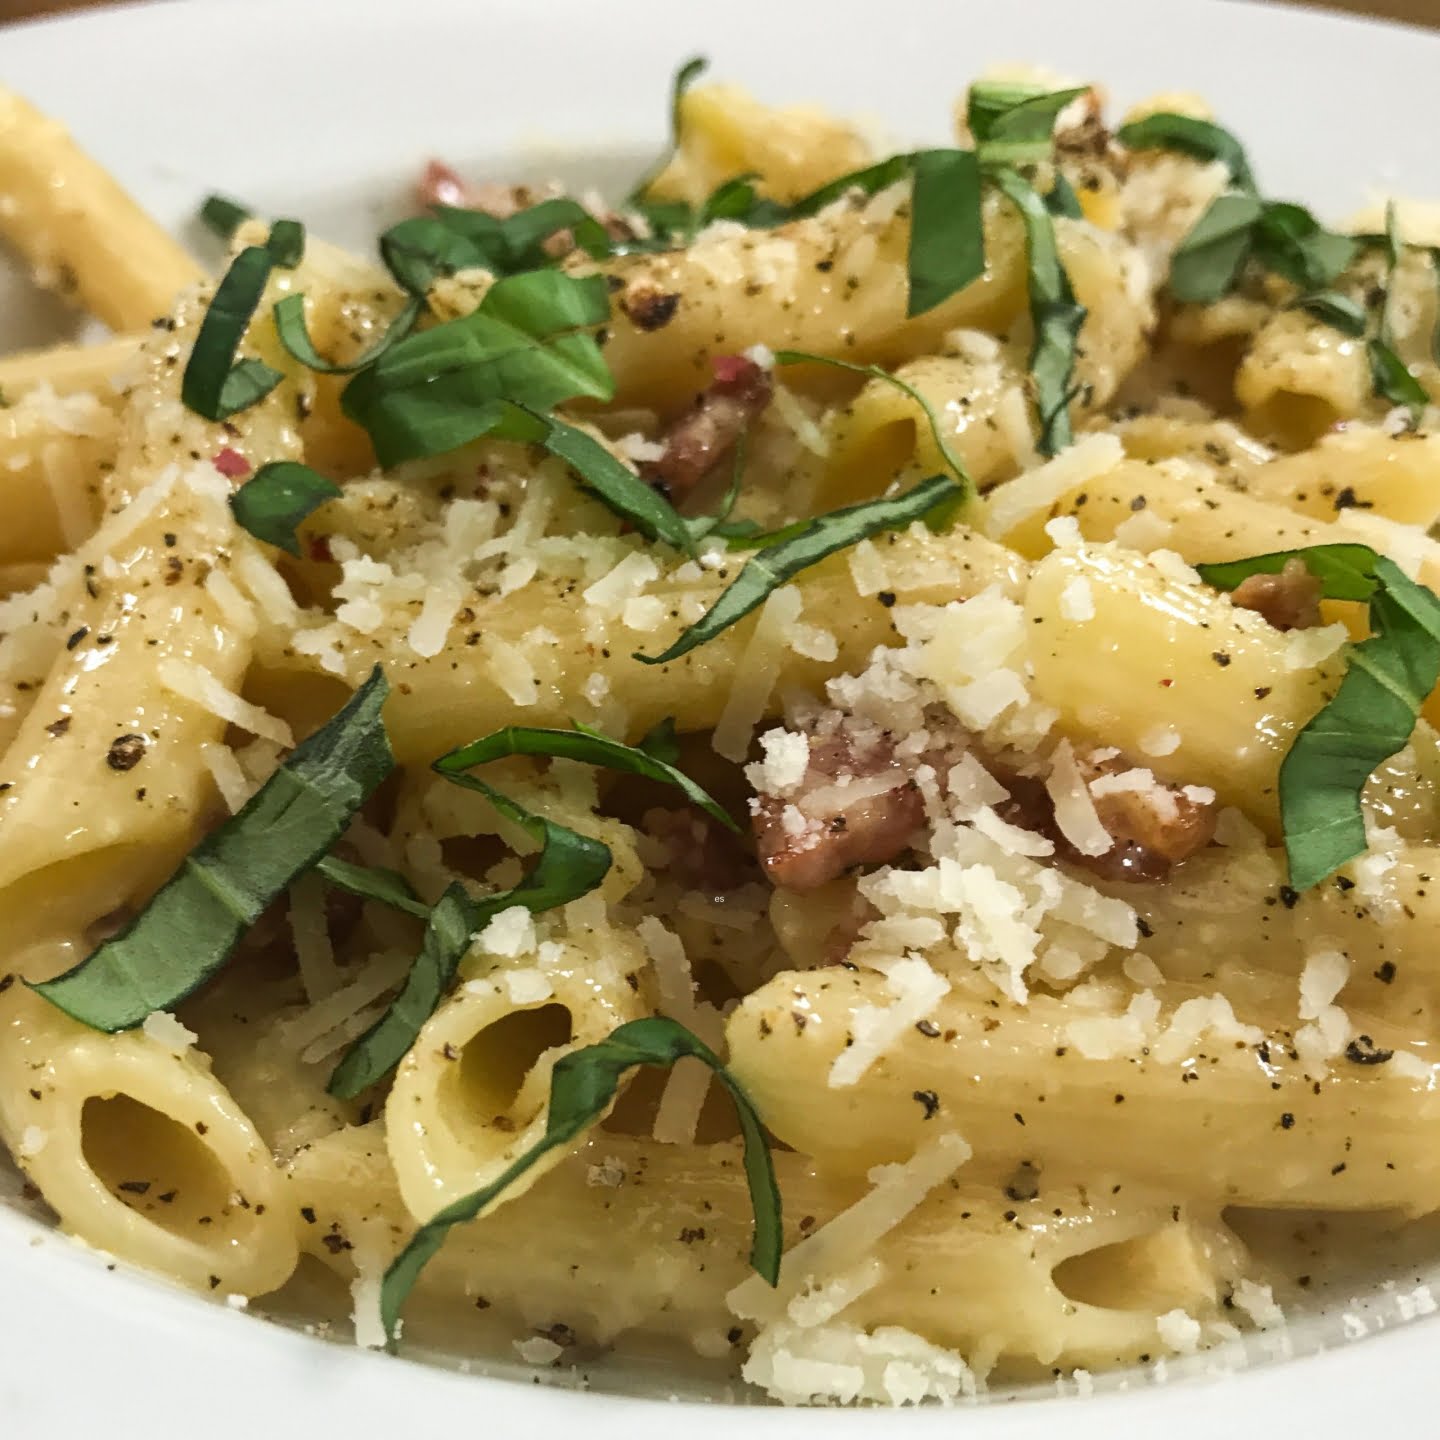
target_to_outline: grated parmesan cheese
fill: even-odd
[[[293,735],[287,723],[245,700],[222,684],[211,671],[196,663],[167,656],[156,665],[156,675],[161,685],[172,693],[191,702],[228,723],[286,747],[293,745]]]
[[[150,1040],[176,1055],[182,1055],[198,1042],[198,1035],[191,1031],[170,1012],[154,1011],[145,1017],[141,1027],[142,1033]]]
[[[480,948],[493,955],[509,958],[530,954],[535,951],[537,940],[533,916],[530,910],[521,904],[498,912],[473,939]]]
[[[840,1323],[807,1329],[781,1322],[760,1330],[742,1369],[742,1377],[784,1404],[834,1403],[844,1405],[866,1402],[895,1406],[916,1405],[928,1400],[951,1405],[961,1396],[975,1396],[978,1386],[972,1373],[958,1352],[944,1349],[901,1327],[883,1326],[869,1332]]]
[[[926,961],[916,954],[889,964],[885,972],[887,985],[896,1001],[890,1007],[859,1006],[851,1017],[849,1043],[833,1061],[828,1080],[829,1087],[840,1088],[855,1085],[871,1066],[919,1022],[929,1017],[935,1006],[951,988],[948,980],[936,973]]]
[[[781,1320],[792,1301],[804,1291],[869,1254],[880,1239],[902,1222],[931,1192],[971,1157],[971,1147],[954,1132],[942,1132],[918,1148],[912,1158],[902,1164],[877,1166],[868,1174],[873,1188],[860,1199],[792,1247],[785,1255],[778,1287],[772,1290],[760,1276],[752,1275],[731,1290],[725,1299],[738,1318],[772,1323]]]
[[[1046,788],[1054,806],[1056,823],[1065,839],[1083,855],[1097,856],[1108,852],[1113,846],[1113,838],[1101,822],[1069,742],[1062,740],[1055,750]]]
[[[1157,1316],[1157,1330],[1161,1340],[1177,1353],[1184,1354],[1192,1353],[1198,1348],[1201,1337],[1201,1325],[1182,1308],[1176,1308]]]

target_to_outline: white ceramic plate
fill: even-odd
[[[1216,0],[893,0],[888,6],[840,0],[724,0],[704,8],[674,0],[191,0],[0,30],[0,79],[61,118],[165,223],[184,228],[200,195],[219,187],[270,213],[298,214],[327,237],[364,244],[424,158],[437,152],[476,175],[628,177],[653,154],[662,132],[665,85],[677,61],[697,51],[768,99],[803,98],[878,117],[900,140],[948,136],[951,98],[988,62],[1027,59],[1108,84],[1119,105],[1161,89],[1203,91],[1248,144],[1266,187],[1339,215],[1385,190],[1440,198],[1433,137],[1440,132],[1440,35]],[[255,1321],[105,1264],[0,1203],[0,1423],[5,1435],[40,1440],[88,1431],[118,1440],[197,1433],[295,1440],[321,1432],[362,1440],[480,1426],[503,1437],[573,1428],[589,1440],[633,1440],[682,1428],[701,1440],[727,1435],[738,1420],[756,1440],[904,1426],[913,1434],[967,1433],[996,1440],[1060,1426],[1072,1440],[1097,1440],[1122,1428],[1187,1440],[1234,1426],[1343,1435],[1430,1417],[1440,1396],[1439,1323],[1394,1327],[1427,1301],[1373,1285],[1339,1312],[1309,1318],[1237,1355],[1242,1372],[1208,1379],[1206,1357],[1162,1387],[1151,1372],[1116,1377],[1094,1399],[1044,1402],[1045,1390],[957,1414],[725,1411],[539,1388],[365,1354]],[[0,259],[0,349],[43,342],[74,326],[54,304],[36,298]],[[1380,1339],[1306,1355],[1339,1339],[1383,1331]]]

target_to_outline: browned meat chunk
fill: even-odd
[[[1214,800],[1198,801],[1182,789],[1158,783],[1141,789],[1117,789],[1091,794],[1099,820],[1116,842],[1110,851],[1098,856],[1073,856],[1100,876],[1115,879],[1158,879],[1210,842],[1214,834],[1218,807]],[[1117,756],[1098,763],[1080,756],[1079,765],[1087,784],[1104,775],[1117,775],[1131,768],[1123,758]]]
[[[1232,602],[1237,606],[1257,612],[1275,628],[1282,631],[1315,627],[1321,622],[1319,603],[1322,592],[1321,584],[1301,559],[1292,556],[1279,574],[1255,574],[1248,577],[1231,593]]]
[[[788,797],[761,795],[755,807],[754,827],[760,859],[769,878],[777,886],[798,890],[816,889],[856,865],[889,862],[908,847],[924,822],[925,812],[919,788],[894,759],[892,744],[885,738],[862,749],[843,733],[811,742],[808,769],[795,794]],[[877,788],[876,780],[894,781],[887,788]]]
[[[642,474],[675,501],[689,493],[709,472],[730,454],[743,432],[763,413],[770,401],[773,389],[770,375],[764,368],[742,356],[722,356],[713,358],[714,380],[698,397],[689,411],[672,423],[663,441],[665,450],[660,459],[644,464]]]
[[[1060,857],[1105,879],[1160,880],[1175,866],[1209,843],[1214,833],[1217,809],[1215,802],[1200,803],[1181,789],[1157,783],[1154,789],[1118,790],[1091,796],[1100,822],[1115,842],[1111,849],[1097,856],[1079,852],[1064,838],[1056,824],[1053,803],[1041,779],[1002,772],[996,776],[1009,792],[1009,798],[996,809],[1003,820],[1052,839]],[[1079,765],[1087,784],[1105,774],[1119,774],[1133,767],[1123,757],[1114,756],[1100,762],[1080,756]]]

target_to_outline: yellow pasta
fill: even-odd
[[[18,95],[0,90],[0,186],[9,199],[0,216],[0,233],[20,250],[40,283],[78,302],[116,331],[137,331],[170,312],[177,292],[199,282],[202,273],[183,249],[130,198],[110,174],[77,148],[61,124],[39,113]]]
[[[1121,145],[1088,89],[1009,178],[945,150],[875,160],[849,123],[714,85],[681,97],[675,152],[640,202],[564,201],[557,188],[487,184],[381,243],[382,266],[274,222],[247,219],[214,283],[56,125],[0,93],[0,228],[32,269],[117,332],[113,341],[0,357],[0,903],[0,1138],[69,1234],[221,1299],[306,1309],[370,1347],[404,1343],[595,1372],[602,1352],[676,1363],[786,1403],[950,1403],[992,1385],[1149,1362],[1230,1343],[1303,1299],[1278,1238],[1293,1211],[1365,1235],[1440,1208],[1440,889],[1437,485],[1433,260],[1365,245],[1309,310],[1260,245],[1211,305],[1180,304],[1167,276],[1229,174],[1221,159]],[[1053,81],[1010,71],[981,82],[997,114]],[[316,358],[275,320],[279,302],[301,311]],[[1172,95],[1142,113],[1204,113]],[[837,180],[830,204],[794,203]]]

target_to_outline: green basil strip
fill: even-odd
[[[343,494],[340,488],[303,463],[282,461],[265,464],[231,496],[230,504],[237,521],[250,534],[297,557],[302,553],[295,529],[315,510]]]
[[[423,298],[435,280],[470,268],[487,268],[487,254],[471,239],[433,214],[406,219],[384,232],[379,239],[379,250],[382,261],[398,285],[413,297]]]
[[[1055,123],[1061,111],[1072,101],[1087,92],[1088,86],[1052,92],[1033,86],[983,82],[972,86],[967,100],[967,122],[975,141],[978,158],[985,165],[1025,166],[1051,159]]]
[[[1390,344],[1373,337],[1367,344],[1367,353],[1373,388],[1376,394],[1394,404],[1408,408],[1413,423],[1418,426],[1431,397]]]
[[[293,294],[280,299],[273,308],[274,321],[281,344],[292,357],[308,368],[319,373],[338,375],[352,374],[371,364],[412,330],[424,307],[423,297],[412,295],[371,348],[346,365],[333,362],[320,355],[309,334],[305,316],[305,297],[301,294]]]
[[[362,899],[374,901],[427,921],[432,910],[418,898],[407,879],[395,871],[360,866],[328,854],[315,867],[316,872],[334,887]]]
[[[340,1099],[352,1099],[388,1074],[402,1060],[449,989],[462,958],[468,950],[477,927],[477,910],[458,881],[450,886],[427,915],[421,950],[402,988],[380,1019],[351,1045],[332,1072],[326,1089]]]
[[[620,461],[589,434],[550,415],[542,415],[526,406],[502,405],[489,432],[496,438],[538,445],[567,464],[583,487],[647,538],[663,541],[694,555],[696,542],[690,525],[661,494]]]
[[[181,396],[186,408],[216,423],[257,403],[283,379],[280,372],[256,359],[234,359],[263,294],[275,260],[266,246],[248,246],[237,255],[221,281],[202,322],[182,379]]]
[[[1225,194],[1218,197],[1200,218],[1173,254],[1168,286],[1176,299],[1184,302],[1206,304],[1216,301],[1233,289],[1242,267],[1251,254],[1254,229],[1263,209],[1262,202],[1252,194]]]
[[[502,815],[516,823],[543,847],[529,875],[515,888],[473,902],[459,884],[451,885],[429,916],[420,953],[399,994],[376,1023],[347,1050],[327,1083],[330,1094],[349,1100],[386,1076],[405,1056],[447,992],[473,937],[499,912],[520,905],[536,914],[570,902],[598,887],[613,862],[610,850],[602,843],[530,812],[477,778],[453,769],[440,771],[451,782],[483,793]]]
[[[680,758],[680,749],[676,736],[676,721],[674,716],[667,716],[656,723],[639,741],[638,749],[667,765],[677,766]]]
[[[1327,598],[1368,601],[1372,637],[1349,648],[1347,672],[1334,696],[1296,736],[1280,770],[1279,791],[1290,884],[1298,892],[1314,887],[1368,847],[1360,795],[1376,767],[1408,743],[1425,701],[1440,677],[1440,598],[1405,575],[1393,562],[1361,544],[1342,544],[1281,552],[1223,564],[1196,566],[1203,579],[1221,589],[1231,589],[1250,573],[1278,574],[1289,559],[1299,557],[1320,581]]]
[[[932,309],[984,274],[985,261],[979,162],[973,152],[958,150],[923,151],[915,157],[908,267],[909,281],[907,315],[912,317]]]
[[[1042,455],[1053,455],[1073,441],[1069,405],[1073,395],[1071,384],[1079,335],[1088,311],[1078,303],[1058,253],[1053,219],[1040,196],[1017,171],[1003,168],[994,172],[994,182],[1019,211],[1026,229],[1029,296],[1034,335],[1029,361],[1040,431],[1037,447]]]
[[[903,495],[864,502],[804,521],[796,532],[752,555],[712,608],[657,657],[635,653],[633,658],[650,665],[667,664],[714,638],[763,603],[768,595],[802,571],[830,555],[884,531],[900,528],[929,516],[937,507],[949,506],[966,495],[966,487],[945,475],[924,479]]]
[[[1116,138],[1130,149],[1164,149],[1175,150],[1201,160],[1220,160],[1225,164],[1235,185],[1253,195],[1257,188],[1244,148],[1230,132],[1211,122],[1172,112],[1158,112],[1125,125],[1116,132]]]
[[[917,154],[901,153],[830,181],[785,209],[783,220],[810,217],[853,192],[872,196],[909,176],[914,170]]]
[[[1418,425],[1429,402],[1429,394],[1415,377],[1394,348],[1391,318],[1391,307],[1395,276],[1404,249],[1399,232],[1396,208],[1393,201],[1387,204],[1384,246],[1387,258],[1387,275],[1385,293],[1380,306],[1378,333],[1366,345],[1374,393],[1394,404],[1408,407],[1413,425]]]
[[[1351,337],[1358,338],[1364,335],[1368,326],[1368,316],[1364,307],[1349,296],[1333,291],[1322,291],[1303,296],[1294,302],[1291,308],[1302,310],[1317,319]]]
[[[1357,247],[1354,239],[1325,230],[1304,207],[1286,202],[1266,202],[1253,231],[1253,257],[1267,269],[1305,290],[1319,289],[1332,283],[1354,259]]]
[[[400,340],[349,382],[342,395],[343,412],[369,432],[382,466],[448,452],[492,431],[505,415],[500,402],[509,401],[541,412],[581,395],[605,401],[614,395],[614,380],[593,335],[585,332],[609,319],[609,296],[604,276],[576,277],[545,269],[497,280],[473,313]]]
[[[832,357],[796,350],[775,351],[775,363],[780,366],[804,363],[821,364],[887,383],[900,391],[918,405],[925,417],[936,447],[955,480],[968,496],[974,492],[973,482],[959,456],[951,449],[942,432],[934,409],[920,392],[897,376],[877,365],[864,365]],[[802,525],[810,522],[797,522]]]
[[[1063,174],[1057,171],[1051,189],[1044,197],[1046,207],[1052,215],[1073,219],[1084,219],[1083,209],[1073,188]]]
[[[643,745],[633,748],[581,723],[570,730],[509,726],[453,751],[434,762],[433,768],[442,775],[463,771],[492,760],[515,755],[558,757],[639,776],[679,789],[691,803],[732,832],[740,833],[740,827],[718,802],[687,775]]]
[[[219,194],[211,194],[203,202],[198,213],[200,221],[222,241],[230,241],[241,226],[253,217],[253,212],[241,202]]]
[[[113,1032],[140,1025],[152,1011],[167,1010],[193,992],[222,967],[245,932],[286,888],[330,851],[359,809],[393,770],[394,760],[380,715],[389,687],[379,667],[330,721],[294,751],[244,808],[201,841],[139,915],[121,932],[64,975],[32,987],[60,1009],[92,1028]]]
[[[675,1020],[657,1016],[626,1022],[603,1041],[568,1053],[555,1062],[545,1135],[493,1183],[447,1206],[422,1225],[387,1271],[381,1288],[381,1316],[392,1347],[399,1339],[401,1310],[419,1276],[454,1226],[477,1218],[544,1155],[571,1142],[602,1117],[614,1099],[623,1074],[640,1065],[669,1067],[681,1058],[694,1057],[709,1067],[728,1091],[736,1107],[744,1143],[744,1165],[754,1216],[754,1235],[750,1258],[753,1268],[773,1287],[778,1281],[783,1239],[782,1203],[768,1143],[759,1117],[749,1097],[712,1050]]]
[[[681,111],[684,95],[694,82],[708,67],[708,60],[702,56],[694,56],[680,66],[672,81],[670,112],[670,141],[668,147],[651,165],[632,188],[625,203],[628,207],[642,204],[649,189],[666,168],[680,146],[682,118]]]
[[[611,239],[583,206],[573,199],[557,197],[540,202],[503,220],[482,211],[437,205],[429,215],[408,219],[390,228],[379,238],[382,259],[400,286],[416,297],[423,297],[435,280],[465,269],[484,268],[499,278],[556,263],[544,248],[545,242],[562,230],[574,230],[577,243],[601,259],[612,251]]]
[[[279,219],[272,225],[266,243],[274,264],[279,268],[292,269],[298,265],[303,257],[305,246],[305,228],[300,222],[289,219]]]

